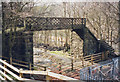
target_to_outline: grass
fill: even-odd
[[[48,51],[52,54],[55,54],[60,56],[69,57],[67,52],[59,51]]]

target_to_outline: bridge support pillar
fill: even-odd
[[[31,32],[12,32],[11,34],[9,33],[4,33],[3,37],[2,38],[2,43],[3,41],[2,48],[3,48],[2,51],[3,52],[2,55],[3,57],[7,57],[9,59],[4,59],[10,61],[18,63],[15,61],[11,61],[14,59],[18,61],[18,62],[21,61],[29,63],[28,66],[30,67],[26,69],[31,69],[33,62],[33,33]],[[16,65],[14,66],[21,67],[17,65]],[[12,56],[12,60],[10,60],[11,58]]]

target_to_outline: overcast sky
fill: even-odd
[[[33,0],[35,1],[48,2],[116,2],[120,1],[120,0]]]
[[[18,2],[19,1],[19,2],[23,1],[27,2],[31,1],[35,1],[36,3],[36,1],[45,2],[116,2],[120,1],[120,0],[4,0],[0,0],[0,2],[11,2],[9,1],[14,2]]]

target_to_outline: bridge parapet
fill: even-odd
[[[18,28],[24,27],[26,31],[27,30],[32,31],[47,30],[52,30],[67,29],[78,29],[82,26],[85,26],[86,22],[86,19],[84,18],[60,18],[56,17],[58,18],[54,17],[30,17],[22,18],[18,17],[20,18],[8,18],[4,20],[5,27],[5,31],[6,29],[10,29],[12,27],[20,27]]]

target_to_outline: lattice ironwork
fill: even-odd
[[[18,28],[23,27],[24,27],[28,30],[38,31],[39,30],[48,30],[63,29],[77,29],[86,24],[84,23],[86,22],[84,18],[62,18],[48,17],[49,18],[41,17],[30,17],[22,18],[18,17],[20,18],[15,18],[13,19],[9,18],[5,20],[4,20],[6,27],[5,25],[6,29],[10,28],[14,26],[15,27],[20,27]]]

